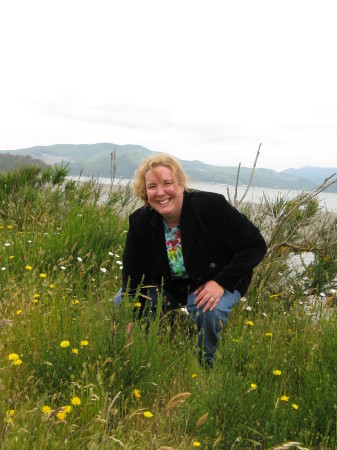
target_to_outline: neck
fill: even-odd
[[[170,228],[174,228],[178,226],[180,221],[178,220],[180,219],[168,218],[164,217],[164,219],[169,229]]]

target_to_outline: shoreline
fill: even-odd
[[[248,204],[260,205],[261,200],[263,204],[265,198],[271,201],[281,197],[287,198],[289,200],[297,196],[304,191],[287,190],[270,188],[263,188],[251,186],[246,195],[243,203]],[[187,185],[192,189],[197,189],[205,191],[220,193],[228,200],[228,190],[232,200],[235,192],[235,186],[212,183],[189,182]],[[335,215],[337,215],[337,193],[323,191],[316,196],[323,211],[321,212],[330,212]],[[90,181],[96,182],[102,189],[103,201],[106,197],[111,187],[111,180],[107,178],[100,178],[78,177],[68,176],[67,178],[79,183],[84,183]],[[125,186],[133,180],[123,178],[114,179],[113,189]],[[246,186],[238,186],[237,193],[238,199],[240,199],[246,190]]]
[[[213,189],[207,189],[211,192],[221,193],[228,200],[227,188],[231,188],[234,192],[230,192],[231,198],[233,200],[235,187],[233,186],[226,186],[218,184],[211,184],[189,183],[189,187],[192,189],[208,190],[206,189],[201,189],[201,187],[210,188],[212,185]],[[106,201],[109,193],[110,189],[117,189],[121,187],[126,185],[130,180],[123,179],[123,183],[116,182],[111,188],[111,183],[105,183],[98,179],[98,183],[102,190],[101,199],[102,202]],[[255,198],[252,194],[254,187],[251,187],[248,192],[244,200],[240,205],[251,205],[255,208],[266,202],[263,201],[263,197]],[[318,193],[318,198],[320,205],[323,209],[321,212],[323,214],[331,213],[333,216],[337,216],[337,194],[333,194],[336,198],[335,197],[336,207],[333,203],[331,209],[327,207],[326,202],[320,198]],[[294,196],[299,194],[301,192],[289,191],[285,192],[277,191],[278,194],[282,194],[286,195],[290,193]],[[239,186],[237,198],[240,199],[244,192],[239,192]],[[288,199],[290,200],[294,197],[289,196]],[[245,191],[245,186],[240,189]],[[323,191],[322,195],[324,196],[325,192]],[[80,183],[84,181],[79,180]],[[276,200],[276,197],[273,199]]]

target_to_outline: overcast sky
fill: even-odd
[[[258,146],[262,143],[258,166],[279,170],[306,166],[337,167],[337,76],[336,53],[337,31],[336,0],[172,0],[168,1],[154,0],[0,0],[0,40],[1,58],[0,81],[0,150],[61,143],[79,144],[105,142],[142,145],[152,150],[171,153],[182,159],[197,159],[211,164],[252,166]]]

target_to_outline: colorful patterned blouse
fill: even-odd
[[[180,227],[179,223],[175,228],[169,228],[165,220],[163,220],[164,224],[165,238],[169,264],[172,278],[188,278],[189,276],[184,265],[184,261],[183,256],[181,244],[181,236]]]

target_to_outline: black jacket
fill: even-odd
[[[228,203],[222,195],[208,192],[191,190],[184,193],[183,205],[180,223],[182,249],[185,267],[195,287],[199,286],[210,280],[214,280],[224,288],[232,292],[236,289],[244,296],[252,277],[253,269],[263,258],[266,252],[266,244],[258,229],[242,214]],[[152,284],[161,285],[163,279],[165,288],[174,293],[176,284],[172,280],[168,261],[162,216],[149,207],[143,207],[138,209],[129,216],[129,229],[123,256],[123,293],[129,281],[129,291],[131,295],[143,279],[143,285]]]

